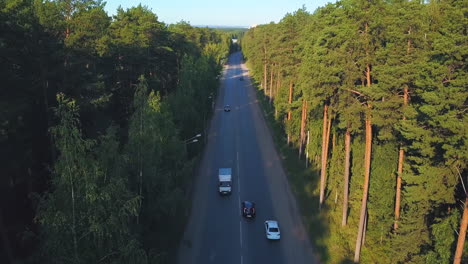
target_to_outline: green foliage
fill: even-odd
[[[164,245],[164,239],[159,238],[159,234],[165,234],[164,238],[171,233],[166,231],[174,228],[168,228],[170,221],[177,216],[177,212],[183,208],[184,188],[183,168],[186,155],[184,144],[177,137],[178,133],[173,122],[173,118],[166,103],[162,101],[160,96],[153,91],[147,95],[147,84],[145,79],[141,77],[134,96],[134,113],[130,120],[129,139],[125,153],[126,159],[126,167],[131,189],[142,196],[141,210],[140,215],[141,227],[140,231],[145,238],[143,243],[146,248]]]
[[[457,234],[447,229],[457,229],[458,213],[447,213],[447,208],[454,208],[458,199],[464,199],[459,176],[466,174],[467,155],[466,140],[466,125],[468,116],[466,110],[467,87],[466,68],[466,6],[459,1],[432,1],[425,3],[410,1],[373,1],[345,0],[321,7],[311,14],[302,9],[287,15],[277,24],[272,23],[249,29],[241,40],[242,48],[252,75],[266,97],[273,96],[272,106],[278,114],[275,118],[295,147],[300,147],[301,114],[304,100],[308,102],[306,129],[311,135],[307,151],[314,171],[319,167],[321,150],[323,106],[328,104],[330,112],[328,118],[332,118],[325,207],[320,213],[326,222],[327,236],[318,236],[311,231],[311,236],[328,250],[320,250],[323,260],[328,263],[340,263],[349,261],[353,255],[363,188],[364,162],[364,140],[363,129],[366,111],[370,111],[373,130],[373,139],[366,236],[361,255],[362,263],[433,263],[450,261],[453,254]],[[344,131],[349,131],[352,135],[348,225],[341,227],[344,150]],[[397,230],[393,229],[399,147],[404,151],[400,216]],[[271,77],[281,84],[277,93],[270,93]],[[294,82],[292,102],[289,102],[289,85]],[[315,182],[304,178],[302,185],[307,186]],[[313,203],[315,197],[310,197],[307,203]],[[312,193],[316,195],[319,190],[313,187]],[[291,120],[285,117],[291,111]]]
[[[0,105],[3,110],[0,115],[0,154],[2,158],[0,193],[5,211],[15,211],[19,214],[3,214],[10,243],[6,254],[13,260],[50,263],[173,263],[175,254],[190,204],[187,198],[195,164],[204,145],[201,137],[199,143],[186,146],[184,140],[204,131],[212,110],[212,103],[215,98],[219,75],[231,45],[230,34],[208,29],[198,29],[187,24],[167,26],[149,9],[140,5],[129,9],[119,9],[112,19],[104,10],[104,3],[100,1],[0,0],[0,74],[2,81]],[[27,195],[43,198],[28,200]]]
[[[103,151],[115,147],[116,137],[111,131],[98,142],[83,138],[79,128],[78,109],[75,102],[65,98],[64,94],[58,94],[58,104],[56,112],[59,123],[52,130],[59,153],[59,157],[55,165],[51,186],[53,190],[42,201],[39,211],[38,220],[43,229],[45,259],[50,263],[60,263],[64,261],[72,263],[86,263],[108,258],[124,263],[129,255],[139,255],[139,245],[127,242],[134,240],[131,231],[131,218],[138,215],[140,197],[131,194],[126,187],[126,179],[112,169],[120,163],[119,156],[109,157],[109,152]],[[146,263],[143,259],[136,258],[136,263]],[[94,149],[101,155],[97,156],[93,153]]]
[[[426,259],[426,263],[433,264],[438,263],[442,264],[446,264],[450,263],[453,250],[453,242],[455,241],[455,237],[453,236],[454,230],[458,229],[458,220],[460,219],[460,215],[458,211],[454,211],[444,218],[435,219],[434,223],[431,227],[431,233],[433,237],[434,245],[434,250],[428,253]]]

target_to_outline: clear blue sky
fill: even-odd
[[[119,5],[126,9],[141,4],[148,7],[158,16],[158,20],[167,24],[177,23],[183,20],[193,25],[242,26],[250,26],[256,24],[264,24],[272,22],[278,22],[283,18],[286,13],[291,13],[299,9],[304,5],[309,12],[313,12],[318,7],[323,6],[328,2],[334,2],[334,0],[233,0],[229,1],[215,0],[116,0],[107,0],[106,10],[109,15],[114,15]]]

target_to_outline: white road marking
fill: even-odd
[[[237,176],[238,190],[238,199],[240,219],[239,225],[240,235],[240,263],[243,264],[243,257],[242,253],[243,249],[242,226],[243,214],[242,216],[241,200],[240,195],[241,197],[241,175],[240,166],[239,151],[236,152],[237,163],[236,161],[237,168],[237,172],[238,178]],[[236,137],[235,135],[236,145],[237,149],[239,149],[239,142],[240,144],[239,135],[239,130],[236,130]],[[235,75],[239,75],[238,71],[239,65],[236,65],[236,68]],[[239,110],[241,108],[237,105],[236,105],[235,109]]]
[[[240,225],[240,246],[242,251],[242,221],[238,222],[240,223],[239,227]]]
[[[238,178],[237,176],[238,188],[238,200],[239,210],[239,214],[241,211],[241,207],[240,190],[240,178],[239,161],[239,152],[237,152],[237,172]]]
[[[239,159],[239,152],[237,152],[237,170],[238,180],[237,178],[238,182],[238,192],[240,195],[240,169],[239,162],[240,164]]]

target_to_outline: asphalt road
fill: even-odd
[[[270,132],[267,127],[256,99],[255,91],[251,86],[247,68],[242,63],[242,53],[237,53],[230,56],[222,76],[219,94],[215,106],[215,112],[209,129],[208,142],[195,183],[190,218],[181,243],[178,256],[178,263],[183,264],[195,263],[199,264],[220,263],[225,264],[282,263],[300,264],[305,263],[309,264],[318,263],[314,256],[312,247],[302,223],[296,203],[290,189],[278,155],[274,147]],[[218,168],[232,167],[233,175],[233,187],[231,196],[219,196],[217,178]],[[281,231],[281,241],[270,241],[266,239],[264,228],[264,220],[278,220]],[[255,219],[246,219],[242,217],[240,205],[244,199],[256,202],[257,215]],[[228,103],[231,107],[231,112],[224,112],[223,108]],[[239,80],[242,75],[244,80]]]

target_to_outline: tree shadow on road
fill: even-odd
[[[305,160],[298,157],[298,149],[287,146],[286,138],[282,124],[275,119],[275,109],[270,105],[269,100],[263,93],[263,91],[257,89],[257,96],[271,132],[275,143],[275,146],[281,158],[283,166],[288,177],[290,187],[295,196],[306,230],[307,229],[309,238],[313,246],[316,255],[320,258],[322,262],[328,262],[330,258],[330,254],[326,245],[326,240],[329,236],[329,227],[327,221],[320,212],[318,207],[319,203],[319,195],[313,190],[317,190],[320,177],[319,170],[313,167],[306,168],[305,164]],[[343,263],[350,263],[345,261]],[[322,210],[326,210],[324,207]]]

